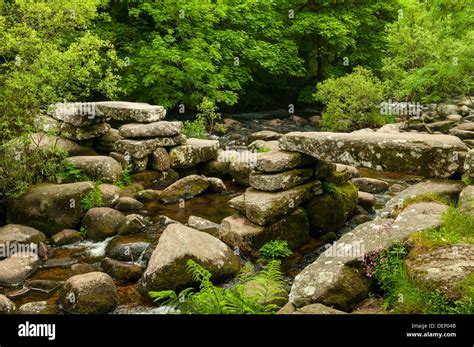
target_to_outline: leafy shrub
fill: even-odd
[[[286,240],[274,240],[267,243],[261,247],[259,251],[262,258],[267,260],[272,259],[286,258],[294,253],[289,249],[288,244]]]
[[[131,169],[129,165],[122,170],[122,174],[120,179],[119,181],[115,183],[119,188],[123,189],[128,185],[130,184],[132,180],[131,175]]]
[[[350,131],[368,127],[376,127],[384,124],[388,122],[389,118],[380,114],[380,103],[383,97],[383,85],[370,71],[360,67],[356,67],[352,73],[336,79],[330,78],[317,85],[317,91],[314,98],[327,106],[322,115],[321,125],[323,129],[331,131]]]
[[[25,135],[0,145],[0,199],[3,200],[21,195],[29,186],[43,182],[58,183],[64,172],[68,170],[68,165],[66,160],[67,152],[63,149],[53,144],[46,146],[40,146],[39,143],[34,142],[29,135]]]
[[[286,302],[286,298],[283,294],[286,287],[280,268],[280,260],[270,260],[261,271],[256,272],[252,266],[248,263],[243,267],[236,279],[238,283],[230,287],[217,287],[211,281],[211,273],[193,260],[188,260],[187,264],[188,270],[193,275],[193,280],[199,284],[199,291],[196,292],[194,288],[187,288],[178,293],[171,290],[148,293],[155,301],[168,306],[172,309],[184,314],[266,314],[275,313],[281,305],[277,304]]]
[[[264,153],[272,151],[270,150],[272,149],[268,147],[264,147],[264,146],[262,147],[258,147],[256,150],[257,153]]]
[[[61,172],[58,172],[57,176],[58,176],[60,183],[64,183],[75,182],[84,181],[88,180],[88,177],[82,173],[83,172],[72,163],[66,159],[65,159],[63,163],[63,167]]]
[[[206,97],[204,97],[201,103],[197,107],[200,112],[196,115],[196,119],[193,121],[185,121],[183,130],[182,131],[186,136],[191,137],[201,138],[203,139],[207,138],[209,134],[217,133],[221,133],[225,132],[225,129],[221,123],[221,114],[217,111],[218,109],[214,101]]]
[[[82,198],[81,203],[81,210],[86,211],[92,208],[99,207],[103,206],[103,199],[102,192],[97,188],[99,187],[95,187],[94,189],[90,191]]]

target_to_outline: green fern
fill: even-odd
[[[293,254],[293,253],[289,248],[287,240],[275,240],[266,243],[265,245],[261,247],[259,251],[261,257],[265,260],[284,258],[289,256]]]
[[[237,284],[229,288],[215,286],[211,280],[212,274],[206,269],[193,260],[188,260],[187,269],[195,282],[199,283],[199,292],[192,288],[187,288],[178,294],[173,291],[149,292],[150,296],[154,301],[172,308],[183,314],[266,314],[275,313],[286,301],[286,286],[283,275],[280,270],[280,260],[270,260],[261,271],[256,272],[252,265],[247,263],[236,277]]]

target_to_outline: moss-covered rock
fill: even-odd
[[[120,212],[116,210],[109,208],[92,208],[87,212],[82,221],[81,226],[83,228],[87,231],[87,238],[94,241],[100,241],[112,236],[117,235],[120,227],[125,221],[125,216]]]
[[[265,192],[256,190],[252,188],[248,188],[244,194],[246,217],[252,222],[258,225],[267,225],[275,222],[296,209],[303,203],[307,201],[313,197],[322,193],[321,185],[321,181],[312,181],[284,191],[276,192]]]
[[[313,169],[292,169],[294,170],[285,171],[278,173],[258,173],[254,172],[250,173],[249,179],[249,183],[253,188],[264,191],[272,191],[285,190],[291,188],[309,181],[313,173]]]
[[[170,185],[178,180],[179,176],[178,172],[170,168],[169,170],[161,172],[147,170],[132,175],[132,181],[141,185],[142,189],[162,189]]]
[[[273,240],[286,240],[290,249],[295,250],[305,244],[309,237],[309,228],[307,215],[304,209],[298,208],[292,213],[286,216],[277,222],[267,226],[260,226],[252,223],[244,216],[240,214],[233,215],[222,220],[219,232],[219,238],[228,244],[238,248],[243,253],[257,257],[259,254],[259,249],[266,243]]]
[[[219,142],[215,140],[206,140],[191,138],[186,141],[187,142],[183,145],[175,147],[170,150],[169,155],[171,167],[175,169],[180,169],[193,167],[200,163],[201,163],[216,159],[218,155]]]
[[[34,186],[29,189],[21,196],[9,202],[7,219],[9,223],[16,223],[33,227],[43,232],[46,236],[50,236],[64,229],[74,229],[79,225],[85,212],[81,208],[81,200],[87,193],[94,189],[94,184],[91,182],[79,182],[68,184],[43,184]]]
[[[209,184],[208,180],[204,176],[194,175],[190,175],[179,180],[174,183],[165,189],[160,193],[160,200],[166,203],[173,202],[177,201],[181,199],[188,199],[193,197],[203,192],[208,188]]]
[[[191,284],[193,281],[192,276],[187,270],[187,261],[191,259],[195,261],[212,273],[214,279],[221,279],[234,275],[239,271],[240,265],[237,255],[226,245],[218,239],[206,233],[198,231],[180,224],[176,223],[169,225],[162,234],[156,248],[152,254],[145,272],[139,283],[139,290],[147,298],[149,291],[172,290]]]
[[[386,171],[409,173],[426,177],[448,178],[461,168],[463,157],[468,150],[467,146],[457,137],[446,135],[435,135],[415,133],[389,133],[367,132],[341,133],[315,132],[293,132],[284,135],[280,140],[280,147],[284,150],[301,152],[315,157],[319,159],[351,165]]]
[[[304,206],[308,213],[310,228],[313,233],[325,233],[334,232],[344,225],[344,224],[356,208],[358,201],[358,192],[356,187],[352,183],[348,182],[329,192],[325,192],[307,202]]]
[[[113,311],[116,307],[118,303],[118,297],[116,287],[112,279],[108,274],[101,272],[92,272],[70,277],[65,283],[62,289],[59,300],[61,306],[64,311],[75,314],[104,314]]]

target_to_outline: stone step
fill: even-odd
[[[177,122],[160,121],[156,122],[143,124],[141,123],[132,123],[124,125],[119,128],[119,133],[122,137],[127,138],[141,138],[164,137],[170,137],[174,136],[179,135],[183,126],[183,122]]]
[[[193,167],[200,163],[202,163],[218,158],[219,142],[216,140],[206,140],[193,138],[189,138],[183,145],[172,148],[169,153],[170,163],[172,169],[180,169]]]
[[[158,148],[161,147],[168,147],[180,145],[186,142],[186,137],[183,135],[179,135],[172,137],[166,137],[143,140],[132,140],[128,139],[120,140],[115,143],[115,147],[117,151],[126,154],[128,153],[131,157],[138,158],[142,158],[150,154]]]
[[[278,173],[260,173],[252,172],[249,177],[249,182],[252,187],[259,190],[266,191],[276,191],[289,189],[296,186],[304,183],[310,180],[313,174],[313,169],[294,169],[292,170],[286,171]]]
[[[458,138],[450,135],[433,135],[414,133],[386,133],[368,132],[346,133],[312,132],[294,132],[284,135],[280,140],[280,149],[304,153],[319,159],[383,171],[400,172],[429,177],[448,178],[461,167],[464,154],[468,151],[468,147]]]

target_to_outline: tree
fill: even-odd
[[[113,48],[109,43],[89,31],[97,17],[98,0],[88,0],[77,2],[62,0],[47,2],[33,2],[17,0],[7,4],[0,5],[0,132],[3,139],[16,135],[18,131],[27,129],[32,123],[34,116],[48,105],[60,101],[84,101],[92,98],[111,97],[118,91],[118,72],[122,63],[117,57]]]
[[[383,62],[383,70],[391,95],[401,99],[425,102],[438,102],[461,96],[470,95],[473,89],[474,55],[474,6],[472,1],[464,0],[457,1],[439,0],[434,1],[402,0],[398,20],[388,27],[386,57]]]

